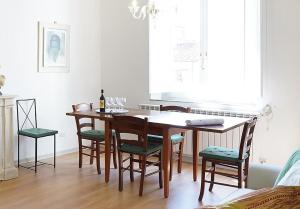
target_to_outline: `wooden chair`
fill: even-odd
[[[123,191],[123,175],[124,171],[129,170],[130,172],[130,179],[132,183],[134,180],[134,172],[138,172],[141,173],[140,186],[139,191],[139,195],[142,196],[143,192],[144,177],[155,174],[155,173],[159,173],[159,185],[162,189],[162,167],[161,163],[162,155],[162,145],[157,143],[153,143],[149,142],[147,137],[148,129],[148,122],[147,118],[143,119],[130,116],[114,116],[114,120],[112,126],[115,130],[117,139],[117,143],[119,164],[119,191]],[[159,169],[150,173],[146,174],[146,166],[157,166]],[[134,169],[134,162],[141,164],[141,168]],[[123,163],[129,160],[129,166],[124,167]],[[123,159],[123,153],[129,154],[129,157]],[[134,157],[135,155],[139,156],[136,160]],[[158,159],[154,161],[153,157]],[[147,160],[151,157],[151,161]],[[127,137],[125,139],[124,133]]]
[[[59,131],[54,130],[39,128],[38,129],[37,120],[36,99],[22,99],[16,101],[17,105],[17,117],[18,139],[18,167],[21,167],[33,170],[32,168],[34,167],[35,174],[37,171],[37,166],[44,165],[52,165],[55,169],[56,163],[56,135]],[[34,166],[25,166],[20,164],[20,136],[30,137],[35,139],[35,161]],[[37,151],[38,139],[42,138],[52,136],[54,137],[54,155],[53,164],[51,164],[43,162],[37,160]],[[20,117],[22,114],[25,118],[24,120],[21,124],[20,122]],[[31,128],[27,128],[28,124]],[[30,108],[26,108],[26,106],[28,107]],[[33,112],[33,117],[32,115]]]
[[[244,181],[246,189],[247,187],[248,170],[249,166],[250,152],[255,126],[257,121],[257,117],[254,117],[251,121],[245,123],[242,134],[240,144],[239,150],[226,148],[224,147],[210,146],[199,153],[202,158],[202,167],[201,186],[200,190],[199,201],[202,201],[203,195],[204,195],[205,183],[210,183],[209,191],[211,192],[213,188],[214,184],[234,187],[241,188]],[[238,180],[238,185],[235,185],[218,182],[215,181],[215,174],[216,174],[236,179]],[[222,171],[216,171],[216,165],[225,166],[225,167],[237,170],[236,174],[228,172]],[[205,173],[207,172],[211,174],[210,180],[205,180]],[[207,162],[211,162],[212,166],[210,169],[206,169]]]
[[[75,118],[77,130],[78,139],[79,147],[79,168],[82,168],[82,159],[83,155],[89,156],[90,158],[90,164],[93,164],[93,159],[96,158],[96,162],[98,174],[101,174],[100,163],[100,155],[106,151],[100,151],[100,146],[104,146],[105,144],[104,139],[105,141],[105,134],[104,130],[95,130],[95,120],[91,118],[90,122],[86,122],[81,120],[89,120],[88,118],[76,116]],[[73,112],[74,111],[88,111],[93,109],[92,104],[80,103],[82,104],[72,105]],[[112,134],[112,149],[114,168],[117,168],[116,153],[116,139],[114,134]],[[91,146],[88,146],[83,144],[83,140],[87,140],[91,141]],[[84,152],[82,151],[85,150],[90,150],[90,153]]]
[[[178,164],[177,167],[177,172],[180,173],[181,173],[182,167],[182,158],[183,150],[184,146],[185,132],[180,133],[182,134],[175,134],[171,136],[171,149],[170,154],[171,152],[170,159],[170,169],[169,180],[172,180],[173,162],[174,159],[173,154],[177,155]],[[166,106],[160,105],[160,111],[172,111],[188,113],[192,111],[191,110],[188,106],[187,108],[179,106]],[[149,140],[152,141],[162,143],[162,136],[150,135],[149,136]],[[178,143],[179,145],[179,150],[175,152],[174,153],[174,148]]]

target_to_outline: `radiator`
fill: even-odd
[[[211,133],[203,131],[198,133],[199,135],[199,152],[209,146],[221,146],[230,148],[239,149],[239,146],[243,127],[239,127],[227,132],[222,134],[216,133]],[[191,108],[192,113],[208,115],[225,116],[236,117],[251,118],[255,116],[259,116],[259,114],[240,112],[216,110],[208,110],[200,108]],[[190,161],[192,154],[192,131],[187,131],[184,149],[184,154],[186,161]],[[140,109],[151,110],[155,110],[159,111],[159,105],[147,104],[140,104],[139,107]],[[252,151],[253,154],[253,148]]]

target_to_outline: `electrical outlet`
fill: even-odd
[[[65,137],[65,133],[63,132],[59,132],[58,135],[59,137],[64,138]]]
[[[259,162],[262,164],[266,163],[267,161],[268,160],[264,157],[259,157]]]

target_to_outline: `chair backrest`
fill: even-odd
[[[119,147],[124,144],[134,145],[140,147],[144,148],[144,150],[147,150],[148,145],[147,141],[148,127],[148,119],[146,118],[143,119],[131,116],[117,116],[113,116],[114,119],[112,123],[112,127],[115,131],[117,140],[117,146]],[[123,134],[130,134],[130,135],[133,139],[123,138]],[[137,136],[137,138],[132,137],[132,135]]]
[[[93,131],[95,128],[95,119],[91,119],[83,116],[75,116],[75,118],[77,129],[77,133],[80,134],[82,128],[91,128]],[[93,109],[93,105],[92,103],[88,104],[86,103],[82,103],[80,104],[72,105],[73,112],[80,111],[88,111]],[[90,121],[91,122],[85,122],[87,121],[81,122],[83,120],[86,119]]]
[[[160,111],[173,111],[180,112],[189,113],[191,112],[191,108],[190,107],[174,106],[166,106],[160,105]]]
[[[27,124],[28,126],[29,124],[30,128],[37,128],[37,120],[36,103],[36,99],[19,99],[21,100],[16,100],[17,112],[17,123],[18,133],[21,129],[22,131],[24,127],[28,128]],[[24,116],[24,119],[21,117]],[[33,116],[31,115],[32,113],[33,115]]]
[[[174,105],[166,106],[160,105],[160,111],[167,111],[178,112],[189,113],[191,112],[191,108],[189,107],[176,106]],[[185,136],[185,132],[181,132],[181,136]]]
[[[243,159],[246,153],[250,158],[251,143],[252,145],[253,135],[254,131],[257,120],[257,117],[255,117],[251,120],[247,122],[246,122],[243,128],[243,130],[240,144],[239,155],[239,159]]]

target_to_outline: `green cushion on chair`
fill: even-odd
[[[38,138],[54,135],[58,133],[58,131],[54,130],[45,129],[39,128],[29,128],[31,129],[26,129],[19,131],[19,134],[25,136],[34,138]]]
[[[162,141],[163,137],[158,135],[148,135],[148,139],[150,142],[161,143],[162,143]],[[175,134],[171,136],[171,141],[174,143],[178,143],[184,140],[184,137],[179,134]]]
[[[135,154],[142,155],[147,155],[155,152],[162,149],[162,145],[157,143],[150,143],[149,141],[148,145],[148,149],[146,150],[145,150],[141,147],[140,147],[133,145],[124,144],[118,149],[123,152]]]
[[[104,141],[105,139],[105,131],[103,130],[85,130],[87,131],[82,131],[81,134],[82,137],[86,139],[98,139],[100,141]],[[115,130],[112,130],[112,134],[115,135]]]
[[[210,146],[208,147],[199,153],[199,156],[208,158],[212,159],[225,160],[235,162],[239,162],[242,160],[239,160],[239,151],[235,149],[231,149],[223,147],[214,146]],[[244,154],[244,159],[248,157],[248,154]]]
[[[87,131],[83,131],[82,130],[81,135],[83,138],[92,139],[98,139],[100,141],[104,141],[105,137],[105,133],[104,130],[85,130]]]

